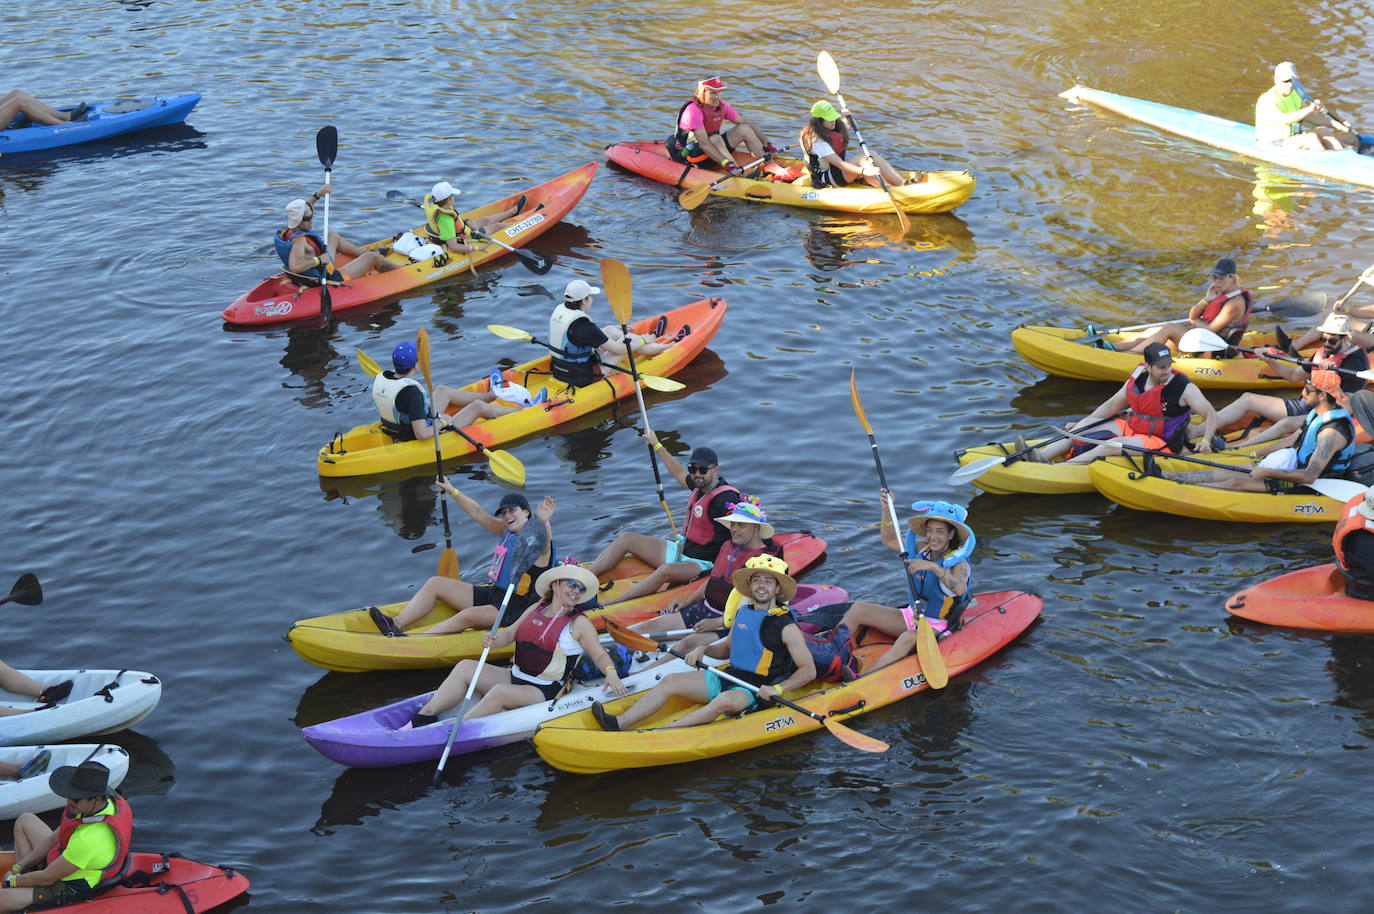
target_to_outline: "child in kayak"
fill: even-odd
[[[874,152],[850,162],[844,158],[849,145],[849,134],[842,114],[827,100],[819,100],[811,107],[809,120],[800,133],[800,144],[805,156],[814,187],[842,187],[859,181],[874,187],[880,187],[884,179],[889,186],[919,183],[925,176],[918,174],[909,180]]]
[[[491,419],[513,412],[518,408],[495,403],[496,394],[490,392],[480,393],[439,385],[434,390],[432,404],[425,389],[415,377],[419,373],[418,348],[414,342],[407,341],[397,345],[392,352],[393,370],[380,372],[373,381],[372,398],[384,428],[396,441],[429,440],[435,435],[434,417],[438,415],[440,423],[462,429],[480,419]],[[445,413],[450,406],[462,407],[452,417]]]

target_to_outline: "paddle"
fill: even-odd
[[[998,465],[1008,465],[1034,451],[1070,436],[1068,432],[1060,431],[1059,433],[1035,445],[1031,445],[1003,457],[999,456],[986,457],[962,466],[952,473],[948,480],[949,485],[958,485],[977,478]],[[1125,414],[1128,410],[1122,410],[1112,415],[1095,421],[1074,430],[1081,431],[1107,424]]]
[[[1366,434],[1374,436],[1374,390],[1363,389],[1348,396],[1347,408],[1356,421]]]
[[[324,212],[322,230],[326,256],[325,276],[320,284],[321,294],[320,316],[322,324],[327,324],[332,315],[332,297],[329,288],[329,277],[333,260],[329,255],[329,222],[330,194],[326,194],[324,200]],[[316,144],[318,158],[324,169],[324,182],[327,187],[331,184],[331,171],[337,152],[338,140],[336,127],[328,125],[317,131]]]
[[[1199,352],[1223,350],[1231,346],[1223,338],[1204,328],[1194,328],[1183,335],[1178,344],[1180,352]],[[1315,366],[1311,360],[1282,355],[1266,351],[1263,355],[1276,360],[1297,364],[1310,370]],[[1374,381],[1374,370],[1355,371],[1338,367],[1328,369],[1369,381]],[[1237,351],[1260,354],[1258,350],[1236,346]]]
[[[418,361],[429,393],[434,425],[432,438],[434,443],[436,478],[444,475],[439,437],[441,429],[439,412],[433,402],[434,390],[431,373],[430,350],[427,332],[422,326],[417,332]],[[443,530],[446,545],[438,561],[437,575],[456,579],[459,575],[459,563],[455,552],[452,547],[450,522],[445,494],[441,492],[440,496]]]
[[[686,210],[694,210],[708,197],[711,191],[729,181],[742,177],[742,175],[727,174],[707,184],[699,185],[683,191],[678,198],[679,204]],[[768,157],[764,156],[756,159],[741,167],[741,172],[746,172],[764,162]],[[783,147],[774,152],[780,151],[791,147]]]
[[[1332,307],[1332,312],[1339,312],[1344,303],[1365,283],[1374,284],[1374,277],[1371,277],[1371,272],[1374,272],[1374,265],[1371,265],[1360,275],[1350,289],[1340,297]]]
[[[894,534],[901,545],[901,558],[904,578],[907,584],[911,606],[917,613],[917,651],[922,671],[931,687],[937,689],[944,688],[948,681],[947,669],[933,629],[925,615],[923,602],[917,596],[913,580],[907,566],[910,557],[905,548],[905,541],[885,477],[873,430],[866,417],[857,389],[855,369],[851,369],[851,398],[853,409],[868,438],[882,489],[889,491],[887,506]]]
[[[35,574],[31,573],[25,573],[19,577],[9,594],[0,600],[0,605],[10,602],[15,602],[25,605],[38,605],[42,603],[43,597],[41,586]]]
[[[847,120],[866,157],[873,163],[873,159],[856,122],[839,90],[840,86],[840,76],[836,63],[828,51],[821,51],[817,58],[817,71],[825,87],[837,100],[840,111]],[[900,223],[904,236],[910,229],[910,223],[879,167],[878,176],[881,187],[887,194]]]
[[[530,342],[562,355],[563,351],[548,343],[537,339],[524,330],[506,325],[487,325],[487,329],[494,334],[505,339]],[[644,387],[663,392],[673,392],[683,389],[685,385],[669,378],[639,373],[638,378]],[[634,374],[629,370],[615,365],[602,363],[603,369],[629,374]]]
[[[548,542],[548,530],[544,523],[532,518],[522,529],[517,543],[508,558],[511,563],[511,576],[499,607],[488,634],[488,638],[495,635],[515,588],[530,566],[538,560]],[[471,677],[467,691],[456,713],[442,754],[437,766],[433,784],[437,786],[450,753],[457,732],[464,717],[470,709],[475,688],[490,650],[490,645],[485,644]]]
[[[822,724],[830,734],[853,748],[868,752],[881,753],[891,748],[887,743],[857,732],[828,716],[819,714],[776,694],[769,700],[807,716]],[[611,620],[607,620],[607,630],[617,642],[634,650],[664,650],[668,653],[685,660],[687,656],[672,647],[661,646],[656,642]],[[716,675],[728,681],[745,688],[757,695],[760,688],[719,669],[697,661],[694,666],[710,675]]]
[[[1339,124],[1346,132],[1356,133],[1352,124],[1339,116],[1323,103],[1322,109],[1334,124]],[[1291,83],[1294,89],[1305,103],[1310,104],[1314,101],[1294,72],[1291,79]]]
[[[491,449],[474,439],[461,428],[449,424],[443,427],[457,432],[486,458],[494,474],[499,478],[518,486],[524,486],[526,476],[523,464],[513,455],[506,451],[498,449]],[[356,357],[360,366],[369,377],[375,378],[382,370],[378,364],[359,348],[355,348]]]
[[[1267,313],[1285,317],[1302,317],[1316,315],[1326,308],[1327,296],[1322,292],[1314,293],[1299,293],[1279,300],[1272,303],[1254,308],[1252,314]],[[1075,340],[1081,344],[1088,344],[1103,339],[1108,335],[1163,326],[1169,324],[1187,323],[1190,318],[1184,317],[1175,320],[1159,321],[1143,324],[1109,329],[1098,331],[1093,335]]]
[[[642,393],[641,383],[630,341],[628,325],[632,309],[632,288],[630,276],[624,264],[617,260],[607,258],[601,260],[601,274],[610,306],[623,332],[638,405],[645,430],[645,440],[649,455],[658,497],[670,524],[674,539],[678,534],[672,512],[666,500],[658,461],[655,452],[655,445],[650,443],[647,437],[651,430]]]
[[[479,238],[492,242],[519,257],[523,264],[533,272],[540,275],[548,274],[553,264],[552,258],[545,253],[536,250],[515,248],[487,234],[465,222],[468,232]],[[423,209],[423,203],[408,197],[399,191],[394,189],[386,192],[387,199],[393,202],[406,203]]]

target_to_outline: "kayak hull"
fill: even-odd
[[[86,760],[98,761],[109,769],[109,783],[116,788],[127,776],[130,760],[127,752],[119,746],[92,744],[55,744],[0,748],[0,762],[17,765],[22,765],[40,751],[50,751],[51,758],[45,770],[22,780],[0,780],[0,820],[12,819],[25,812],[38,813],[63,807],[67,801],[49,789],[48,774],[62,766],[75,766]]]
[[[1217,489],[1165,480],[1139,473],[1139,464],[1128,458],[1107,458],[1090,464],[1090,475],[1095,488],[1108,499],[1131,509],[1173,514],[1198,519],[1250,523],[1334,523],[1339,519],[1343,503],[1315,492],[1295,494],[1275,494]],[[1196,465],[1168,458],[1159,460],[1160,468],[1170,471],[1200,469]]]
[[[115,99],[93,103],[85,118],[78,122],[50,126],[36,125],[23,128],[0,130],[0,157],[20,153],[40,151],[107,139],[145,129],[181,123],[202,98],[199,93],[187,93],[182,95]],[[144,104],[140,110],[118,113],[108,109],[135,103]]]
[[[56,706],[23,714],[0,717],[0,746],[31,745],[119,731],[132,726],[152,712],[161,697],[161,682],[153,675],[140,671],[90,670],[22,670],[46,687],[70,679],[74,682],[70,695]],[[0,690],[0,704],[12,707],[38,709],[41,704],[30,697]]]
[[[1333,562],[1287,573],[1248,588],[1231,596],[1226,603],[1226,611],[1238,617],[1270,625],[1347,633],[1374,633],[1374,602],[1348,597],[1345,592],[1344,579]]]
[[[494,242],[487,242],[468,255],[453,255],[441,266],[435,258],[413,263],[405,255],[392,251],[386,258],[402,268],[383,273],[376,272],[330,287],[332,310],[338,312],[406,294],[422,286],[450,278],[511,254]],[[462,214],[468,220],[514,207],[523,192],[528,198],[523,218],[491,236],[513,248],[524,248],[559,222],[580,202],[598,167],[594,162],[558,177]],[[230,327],[252,327],[295,322],[320,317],[320,288],[299,286],[283,273],[276,273],[234,301],[220,316]],[[371,251],[389,245],[393,239],[389,236],[362,246]],[[423,235],[423,224],[409,230]],[[339,256],[341,266],[351,258]]]
[[[54,910],[79,914],[195,914],[211,910],[244,893],[251,885],[247,878],[231,868],[207,865],[175,855],[135,852],[132,856],[131,872],[124,882],[138,881],[140,874],[149,874],[147,884],[131,886],[121,884],[85,902],[63,906]],[[0,852],[0,869],[8,870],[14,863],[14,852]]]
[[[605,379],[577,389],[568,388],[549,374],[549,357],[545,356],[505,370],[504,377],[527,388],[533,397],[546,388],[548,402],[492,419],[480,419],[462,431],[475,441],[491,449],[561,425],[619,400],[634,396],[635,388],[629,372],[605,371]],[[322,477],[359,476],[418,466],[434,466],[435,457],[433,440],[394,441],[378,421],[343,432],[317,451],[317,470]],[[693,360],[710,343],[726,312],[725,300],[706,299],[666,312],[668,337],[684,326],[691,327],[691,334],[655,357],[635,360],[639,373],[669,377]],[[477,449],[460,434],[445,432],[439,434],[443,461],[453,460],[473,453]],[[631,332],[648,333],[654,328],[657,316],[630,323]],[[477,392],[490,391],[490,378],[485,377],[460,389]]]
[[[784,706],[775,706],[733,718],[725,718],[697,727],[644,729],[610,732],[601,730],[588,709],[540,725],[531,739],[541,757],[555,768],[575,773],[593,773],[674,764],[729,754],[820,729],[823,725]],[[1044,603],[1032,593],[1008,592],[977,594],[965,614],[965,626],[939,643],[949,673],[955,676],[1007,646],[1037,618]],[[847,683],[814,683],[786,697],[805,708],[840,722],[929,688],[915,654]],[[696,706],[669,703],[645,724],[652,726],[668,722]],[[891,642],[867,639],[859,650],[866,669]],[[606,705],[613,715],[625,710],[633,699],[619,699]]]
[[[793,183],[737,178],[725,182],[710,191],[713,196],[823,210],[871,214],[893,213],[893,198],[905,213],[924,214],[950,212],[971,197],[977,180],[967,171],[934,171],[921,183],[891,188],[891,196],[882,189],[864,185],[835,188],[816,188],[811,186],[809,174]],[[726,176],[723,170],[685,165],[670,158],[663,142],[622,142],[606,146],[606,155],[612,162],[637,174],[684,190],[709,184]],[[796,166],[807,172],[801,161],[778,156],[779,164]],[[737,153],[735,158],[742,166],[752,161],[747,154]],[[916,172],[903,172],[910,178]]]

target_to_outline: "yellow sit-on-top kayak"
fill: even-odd
[[[1299,490],[1299,494],[1277,494],[1221,489],[1166,480],[1143,472],[1142,463],[1136,458],[1123,457],[1099,460],[1089,465],[1092,484],[1108,499],[1132,509],[1173,514],[1197,519],[1257,523],[1335,523],[1339,518],[1343,503],[1310,490]],[[1157,461],[1161,470],[1175,471],[1200,469],[1196,464],[1165,458]]]

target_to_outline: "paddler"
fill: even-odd
[[[1258,97],[1255,107],[1255,124],[1256,140],[1260,143],[1307,150],[1340,149],[1359,146],[1360,138],[1350,125],[1331,117],[1320,100],[1315,99],[1305,102],[1296,87],[1297,75],[1294,64],[1285,61],[1275,67],[1272,87]]]
[[[17,695],[29,696],[41,704],[39,708],[16,708],[0,704],[0,717],[29,713],[53,707],[69,695],[73,687],[73,680],[68,679],[51,686],[45,687],[34,678],[0,661],[0,690]]]
[[[557,506],[551,496],[544,497],[537,511],[533,511],[524,495],[513,492],[505,493],[493,515],[489,514],[473,499],[460,491],[442,475],[437,481],[441,490],[451,496],[476,524],[498,538],[487,573],[489,583],[477,585],[446,576],[431,576],[393,619],[375,607],[369,607],[369,616],[382,633],[392,637],[406,635],[405,630],[428,614],[439,600],[456,611],[454,615],[430,628],[425,634],[436,635],[492,626],[510,581],[518,582],[502,617],[502,625],[511,625],[538,596],[534,583],[551,565],[554,548],[550,520]],[[540,556],[526,568],[513,568],[507,558],[515,549],[523,528],[531,521],[550,527],[547,541]]]
[[[380,372],[373,381],[372,398],[384,428],[395,441],[428,440],[435,434],[434,415],[438,415],[441,424],[461,428],[471,425],[479,419],[491,419],[516,411],[515,407],[496,402],[496,394],[489,391],[480,393],[440,385],[435,388],[432,405],[424,386],[415,378],[419,372],[417,344],[410,340],[397,345],[392,352],[393,370]],[[451,417],[445,413],[450,406],[462,407]]]
[[[1337,302],[1332,313],[1346,315],[1350,320],[1350,340],[1367,351],[1374,348],[1374,306],[1349,303],[1349,292]],[[1321,333],[1319,324],[1308,331],[1288,347],[1297,352],[1316,346]],[[1360,283],[1374,287],[1374,266],[1370,266],[1360,274]]]
[[[478,674],[476,660],[461,660],[431,697],[410,720],[412,728],[433,724],[464,697],[475,672],[478,676],[475,691],[482,699],[463,717],[467,720],[555,699],[562,690],[568,676],[580,657],[587,654],[606,677],[606,690],[622,698],[627,692],[611,659],[599,641],[596,629],[583,613],[598,606],[597,597],[598,580],[590,571],[569,558],[540,574],[534,588],[542,599],[522,612],[513,623],[483,638],[484,647],[500,648],[515,644],[513,664],[508,668],[485,664]]]
[[[1263,444],[1256,452],[1265,456],[1248,474],[1217,469],[1163,473],[1148,456],[1145,463],[1146,472],[1175,482],[1242,491],[1290,493],[1322,477],[1341,477],[1348,467],[1354,449],[1355,429],[1353,419],[1344,407],[1345,398],[1339,376],[1333,371],[1317,368],[1303,387],[1303,396],[1310,406],[1305,419],[1291,417],[1276,423],[1247,442],[1247,449]]]
[[[726,672],[759,687],[757,694],[703,669],[668,675],[619,716],[610,715],[599,701],[592,704],[594,717],[604,730],[629,730],[658,711],[671,699],[680,698],[703,706],[663,726],[667,728],[684,727],[708,723],[723,715],[737,715],[764,707],[772,697],[812,682],[816,677],[815,663],[787,602],[796,593],[796,582],[789,576],[787,563],[773,556],[755,556],[733,575],[733,586],[746,596],[740,601],[727,636],[711,645],[697,646],[685,655],[688,663],[694,665],[705,656],[730,659]]]
[[[21,116],[34,123],[47,126],[82,121],[89,110],[87,103],[81,103],[69,110],[62,110],[49,105],[21,90],[15,89],[0,96],[0,130],[28,126],[22,123],[14,124],[15,119]]]
[[[761,134],[755,126],[721,97],[726,85],[718,76],[698,81],[694,97],[679,108],[676,128],[667,145],[668,154],[677,162],[705,167],[718,165],[733,175],[742,175],[743,171],[735,161],[733,151],[743,143],[752,159],[769,159],[777,151]],[[753,170],[749,176],[756,177],[759,171]]]
[[[1202,298],[1190,308],[1187,323],[1168,323],[1113,345],[1102,340],[1099,348],[1113,348],[1117,351],[1139,353],[1152,341],[1176,347],[1185,333],[1192,328],[1204,328],[1218,335],[1232,345],[1238,344],[1245,333],[1254,308],[1253,298],[1249,290],[1241,286],[1235,261],[1227,256],[1218,260],[1209,274],[1209,285]],[[1237,354],[1234,349],[1221,353],[1199,353],[1205,357],[1233,357]]]
[[[812,106],[808,122],[801,130],[799,140],[814,187],[842,187],[857,182],[863,182],[871,186],[881,187],[883,178],[889,186],[918,183],[926,178],[922,172],[909,180],[878,155],[870,152],[868,156],[861,155],[854,161],[846,160],[845,155],[849,147],[849,136],[845,120],[829,100],[818,100]]]
[[[627,351],[626,338],[620,327],[598,327],[589,316],[594,296],[603,290],[580,279],[574,279],[566,286],[563,302],[555,308],[550,317],[549,341],[554,350],[550,366],[554,378],[574,387],[586,386],[600,380],[602,359],[609,361],[625,355]],[[648,358],[659,354],[690,333],[685,326],[673,340],[661,343],[652,341],[666,329],[665,317],[653,335],[631,334],[628,340],[633,346],[636,359]]]
[[[1027,459],[1033,462],[1048,462],[1068,453],[1067,463],[1087,463],[1100,457],[1120,455],[1119,444],[1129,444],[1161,451],[1178,452],[1187,441],[1191,418],[1194,413],[1203,416],[1202,439],[1193,448],[1205,454],[1213,449],[1212,438],[1217,427],[1217,413],[1198,387],[1173,367],[1172,353],[1164,343],[1152,342],[1145,347],[1144,359],[1118,391],[1086,417],[1066,425],[1068,431],[1083,430],[1083,437],[1103,441],[1097,445],[1071,439],[1065,439],[1028,452]],[[1016,444],[1018,451],[1027,448],[1024,437],[1017,437]]]
[[[1346,595],[1353,599],[1374,601],[1374,489],[1368,489],[1347,502],[1333,536],[1333,547],[1337,566],[1343,578]]]
[[[288,275],[304,285],[317,287],[324,280],[326,270],[339,252],[355,258],[340,268],[342,275],[349,279],[356,279],[374,270],[385,272],[399,268],[377,250],[366,250],[331,230],[327,246],[313,227],[314,206],[321,197],[330,193],[330,185],[325,184],[307,199],[291,200],[286,207],[286,227],[274,234],[274,245]]]
[[[421,203],[426,216],[426,230],[430,239],[452,252],[467,254],[483,243],[478,239],[475,244],[469,243],[469,230],[474,229],[488,235],[507,227],[507,223],[513,223],[527,203],[527,194],[522,194],[514,206],[490,215],[463,220],[456,210],[456,198],[460,193],[449,181],[438,181]],[[535,209],[542,209],[544,204],[540,203]]]
[[[97,761],[86,761],[77,766],[60,766],[47,779],[50,791],[68,800],[56,830],[48,828],[34,813],[22,813],[14,824],[15,865],[4,876],[0,896],[0,913],[58,907],[88,901],[101,889],[110,886],[125,876],[129,868],[133,814],[129,805],[109,784],[109,769]]]
[[[885,489],[880,491],[881,507],[880,534],[883,545],[897,553],[905,551],[908,557],[906,567],[916,594],[936,632],[958,630],[963,612],[971,600],[972,571],[968,559],[976,547],[976,536],[966,522],[967,508],[943,501],[912,503],[916,515],[909,519],[903,542],[899,541],[889,519],[888,503],[892,495]],[[915,651],[917,618],[912,607],[892,607],[871,602],[860,601],[849,604],[841,620],[858,639],[860,626],[872,627],[894,638],[894,644],[876,661],[875,669],[897,661]]]

